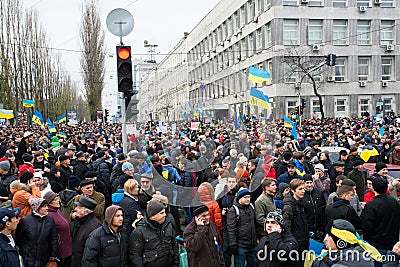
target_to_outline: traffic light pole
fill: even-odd
[[[122,121],[122,133],[123,149],[123,153],[126,155],[128,153],[127,148],[128,147],[127,144],[128,140],[127,139],[126,122],[126,101],[127,101],[126,97],[124,93],[122,93],[122,100],[123,104],[121,105]]]

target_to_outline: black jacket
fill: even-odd
[[[102,225],[100,222],[94,215],[94,213],[91,213],[86,216],[77,220],[79,224],[74,230],[73,238],[72,257],[71,266],[77,267],[81,266],[81,262],[83,255],[85,244],[88,238],[90,233]]]
[[[132,264],[136,267],[171,267],[169,266],[177,267],[179,266],[178,247],[175,237],[175,232],[171,223],[167,217],[162,225],[160,225],[156,222],[149,221],[146,215],[136,225],[137,227],[130,236],[129,249],[129,258],[130,264]]]
[[[125,235],[120,234],[120,238],[117,238],[115,234],[111,230],[107,223],[103,221],[103,225],[92,232],[89,236],[85,244],[85,249],[83,255],[82,262],[82,266],[89,267],[91,266],[96,267],[123,267],[127,266],[127,252],[124,248],[127,241]]]
[[[304,209],[304,203],[302,200],[296,201],[291,192],[290,192],[284,196],[282,213],[284,220],[285,225],[291,232],[296,239],[299,244],[300,249],[307,249],[309,244],[309,231],[306,217]]]
[[[221,211],[223,228],[226,229],[227,229],[227,213],[226,215],[222,215],[222,210],[225,208],[229,209],[231,208],[233,204],[237,193],[239,189],[239,188],[237,185],[232,191],[226,192],[227,191],[227,187],[225,184],[224,191],[219,195],[221,196],[217,196],[217,202]]]
[[[289,253],[292,251],[298,250],[299,246],[296,240],[289,230],[283,229],[281,233],[274,232],[266,236],[262,237],[258,246],[258,250],[257,265],[259,267],[288,267],[297,266],[296,264],[290,261]],[[282,261],[278,259],[278,250],[282,259],[287,259],[287,261]],[[298,254],[301,255],[302,251]],[[275,253],[271,252],[275,250]]]
[[[43,217],[33,214],[31,214],[21,219],[18,225],[16,233],[16,243],[20,249],[20,253],[24,261],[24,266],[29,267],[33,266],[38,267],[45,266],[50,257],[58,257],[58,236],[55,223],[52,217],[47,215]]]
[[[367,203],[361,215],[364,237],[365,240],[378,249],[386,250],[390,250],[398,240],[398,236],[400,224],[400,204],[392,197],[385,194],[376,195],[374,199]]]
[[[360,218],[352,206],[351,206],[349,201],[336,197],[334,197],[332,205],[327,206],[325,212],[325,221],[328,223],[332,218],[332,220],[337,219],[344,219],[348,221],[357,229],[361,229],[361,220]]]
[[[8,237],[1,233],[0,234],[0,267],[7,267],[16,266],[16,267],[20,266],[19,255],[19,250],[17,246],[13,247],[9,244],[10,240],[9,241]]]
[[[121,201],[120,200],[120,205],[124,210],[124,231],[127,235],[129,237],[133,229],[132,227],[132,223],[137,219],[137,213],[139,212],[143,213],[141,209],[140,204],[138,200],[136,201],[133,197],[129,195],[124,193],[124,195]]]
[[[237,207],[239,212],[239,217],[237,214],[235,207],[232,206],[229,210],[227,216],[227,229],[229,241],[229,246],[236,246],[242,248],[254,248],[257,244],[257,236],[256,225],[255,210],[252,205],[241,205],[235,199],[233,205]]]
[[[7,173],[9,174],[2,175],[0,178],[0,196],[4,197],[8,197],[10,193],[10,184],[14,181],[18,179],[14,174],[13,174]]]
[[[78,177],[82,180],[85,179],[85,175],[89,170],[87,164],[81,161],[77,160],[77,162],[73,167],[73,174]]]
[[[93,171],[95,171],[98,179],[104,183],[108,189],[111,189],[111,183],[110,179],[111,173],[110,175],[110,170],[107,164],[103,158],[100,158],[98,159],[92,163]]]
[[[60,172],[61,176],[59,178],[60,182],[63,184],[64,188],[66,188],[68,184],[68,180],[71,175],[72,177],[72,172],[70,168],[71,167],[65,167],[64,165],[60,165]]]
[[[122,167],[123,163],[118,161],[117,162],[114,166],[113,166],[110,177],[110,182],[111,184],[121,176],[121,175],[125,173],[122,171]]]
[[[304,210],[307,220],[309,231],[324,231],[324,215],[325,201],[321,194],[321,192],[315,188],[310,192],[306,190],[303,199],[304,206]]]

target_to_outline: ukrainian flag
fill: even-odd
[[[13,110],[0,109],[0,118],[10,119],[14,118]]]
[[[239,128],[238,115],[239,117],[238,112],[235,113],[234,122],[234,130],[238,130]]]
[[[261,107],[266,109],[270,109],[270,105],[268,96],[264,95],[265,94],[261,91],[255,88],[251,88],[250,95],[249,104],[252,105]]]
[[[32,122],[33,124],[37,124],[41,126],[43,128],[45,128],[44,123],[43,117],[41,113],[37,110],[35,110],[33,115],[32,118]]]
[[[53,124],[50,118],[49,117],[46,121],[46,124],[49,125],[53,125]]]
[[[65,113],[59,117],[55,122],[57,124],[64,122],[66,122],[66,113]]]
[[[58,136],[63,138],[67,138],[67,136],[64,132],[60,131],[58,134]]]
[[[271,77],[270,73],[267,71],[250,66],[249,69],[248,79],[253,82],[256,83],[266,82],[270,81]]]
[[[296,122],[294,122],[291,120],[286,116],[284,116],[284,127],[291,128],[292,128],[292,134],[295,140],[299,139],[297,137],[297,131],[296,126],[297,128]]]
[[[376,149],[372,147],[372,149],[368,149],[368,148],[363,150],[360,155],[360,158],[366,162],[368,162],[368,160],[369,160],[371,156],[378,156],[379,154],[379,153]]]
[[[58,130],[54,127],[56,126],[51,125],[48,125],[48,129],[50,133],[56,133],[57,131]]]
[[[24,99],[23,100],[23,107],[25,107],[29,108],[34,106],[34,100]]]

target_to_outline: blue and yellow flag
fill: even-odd
[[[37,124],[39,125],[43,128],[45,128],[44,123],[43,117],[41,113],[37,110],[35,110],[33,115],[32,118],[32,124]]]
[[[67,136],[64,132],[60,131],[58,134],[58,136],[63,138],[67,138]]]
[[[34,106],[34,100],[24,99],[23,100],[23,107],[25,107],[29,108]]]
[[[56,126],[51,125],[48,125],[48,129],[50,133],[56,133],[57,131],[58,130],[54,127]]]
[[[380,128],[379,135],[381,137],[384,135],[385,129],[383,126]]]
[[[234,130],[238,130],[239,128],[239,124],[238,119],[239,113],[237,112],[235,113],[234,122]]]
[[[187,114],[185,111],[182,115],[182,116],[185,122],[186,120],[187,122]]]
[[[49,125],[53,125],[53,124],[50,118],[49,117],[46,121],[46,124]]]
[[[270,109],[270,105],[268,96],[264,95],[265,94],[261,91],[253,87],[252,89],[251,87],[249,102],[250,105],[258,106],[266,109]]]
[[[297,135],[297,128],[296,130],[297,125],[296,122],[293,121],[286,116],[284,116],[284,127],[291,128],[292,128],[292,134],[295,140],[298,140]]]
[[[378,156],[379,154],[379,153],[376,149],[372,147],[372,149],[369,149],[367,148],[362,151],[360,155],[360,158],[366,162],[368,162],[368,160],[369,160],[371,156]]]
[[[66,113],[65,113],[59,117],[55,122],[57,124],[64,122],[66,122]]]
[[[271,79],[271,76],[269,72],[261,69],[256,68],[252,66],[250,66],[249,69],[248,79],[252,82],[256,83],[267,82]]]
[[[0,118],[10,119],[14,118],[13,110],[0,109]]]

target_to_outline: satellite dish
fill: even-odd
[[[106,22],[108,30],[114,35],[119,37],[121,38],[131,33],[134,27],[134,21],[133,17],[130,12],[126,10],[121,8],[117,8],[117,9],[112,10],[107,16]]]

